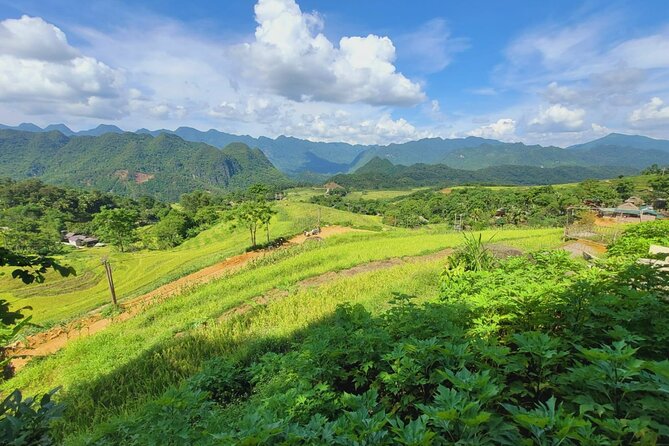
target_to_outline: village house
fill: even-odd
[[[83,234],[79,234],[74,232],[68,232],[64,233],[62,238],[63,242],[78,248],[93,247],[99,244],[99,239],[95,237],[89,236]]]
[[[621,222],[639,222],[652,221],[663,217],[663,215],[656,211],[652,206],[644,205],[642,200],[637,197],[630,197],[622,203],[614,208],[598,208],[598,214],[602,217],[614,218]]]

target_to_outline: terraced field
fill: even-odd
[[[63,386],[62,397],[68,407],[63,429],[68,434],[86,431],[94,424],[136,409],[199,370],[203,362],[215,356],[243,357],[257,354],[285,343],[302,330],[331,314],[337,305],[346,302],[361,303],[372,309],[381,310],[397,295],[412,295],[423,301],[437,295],[437,276],[443,267],[446,250],[461,244],[462,236],[439,227],[429,229],[349,233],[336,236],[321,243],[312,243],[274,252],[240,270],[208,284],[196,287],[145,309],[129,319],[112,324],[102,332],[73,341],[58,353],[29,363],[17,376],[3,384],[3,392],[18,387],[30,393]],[[488,231],[483,233],[484,239],[494,235],[494,242],[529,250],[560,245],[560,229]],[[287,202],[281,213],[310,209]],[[326,216],[331,219],[357,217],[333,213]],[[360,220],[360,224],[366,225],[376,220]]]
[[[62,262],[73,266],[78,274],[74,277],[62,278],[52,273],[48,275],[45,283],[26,287],[9,276],[9,269],[0,270],[0,298],[8,300],[14,307],[31,306],[34,322],[47,326],[69,319],[98,307],[109,301],[109,291],[100,259],[108,256],[113,268],[117,294],[121,300],[140,295],[187,274],[218,262],[243,251],[248,244],[246,230],[234,228],[231,223],[222,223],[187,241],[175,249],[164,251],[142,251],[121,253],[108,247],[73,251],[61,257]],[[318,216],[318,206],[286,200],[277,204],[278,213],[271,225],[272,237],[289,236],[315,226]],[[382,230],[379,218],[348,213],[328,208],[320,208],[322,224],[336,224],[373,230]]]

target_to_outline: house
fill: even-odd
[[[89,247],[94,247],[99,243],[99,239],[95,237],[79,234],[72,232],[68,232],[63,235],[64,242],[78,248]]]
[[[630,196],[632,197],[627,198],[624,203],[629,203],[637,207],[638,207],[644,204],[644,200],[640,198],[635,196]]]
[[[615,218],[621,222],[637,222],[652,221],[659,218],[663,218],[663,215],[658,212],[650,206],[644,206],[638,207],[634,204],[625,202],[615,208],[598,208],[599,216],[606,217]]]
[[[626,201],[615,208],[617,209],[615,210],[624,211],[638,211],[640,210],[639,206],[638,206],[631,202]]]

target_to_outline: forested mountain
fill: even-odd
[[[508,185],[544,185],[579,181],[590,178],[599,179],[638,173],[637,169],[626,167],[599,167],[565,166],[546,168],[531,166],[516,166],[512,165],[492,166],[476,170],[456,169],[444,164],[414,164],[409,166],[393,165],[389,160],[376,157],[352,174],[341,174],[331,177],[333,181],[347,188],[364,189],[374,189],[431,186],[439,185],[443,186],[469,184]]]
[[[652,164],[666,164],[669,160],[669,153],[656,149],[644,149],[626,146],[604,145],[595,145],[577,150],[571,150],[554,147],[545,147],[537,145],[530,146],[520,143],[508,143],[506,144],[486,144],[476,147],[471,147],[452,151],[442,158],[440,162],[455,168],[468,169],[478,169],[486,167],[506,165],[526,165],[540,167],[575,166],[626,166],[640,169]]]
[[[182,194],[196,189],[217,191],[245,187],[255,182],[287,184],[288,180],[270,163],[260,150],[250,148],[243,144],[233,144],[221,150],[206,144],[185,141],[176,135],[162,134],[156,137],[131,133],[106,133],[100,136],[78,136],[68,137],[57,131],[36,133],[11,130],[0,130],[0,175],[18,179],[34,177],[57,184],[91,188],[134,196],[147,194],[166,200],[176,200]]]
[[[476,137],[456,138],[452,139],[428,138],[399,144],[379,145],[353,145],[345,143],[324,143],[283,136],[272,138],[230,134],[214,130],[202,131],[188,127],[180,127],[175,130],[153,130],[141,129],[134,133],[156,136],[163,134],[174,134],[187,141],[205,143],[221,149],[236,141],[260,149],[274,166],[286,174],[303,179],[311,178],[316,181],[333,174],[354,172],[375,157],[387,159],[396,165],[431,164],[444,164],[457,169],[475,170],[487,167],[512,165],[543,167],[574,166],[622,166],[640,169],[653,164],[664,165],[669,163],[669,141],[652,139],[643,136],[612,134],[590,142],[565,148],[504,142]],[[48,126],[45,130],[33,124],[24,123],[15,128],[21,130],[35,132],[42,132],[48,129],[56,129],[67,135],[75,134],[63,124]],[[100,125],[94,129],[77,132],[76,136],[87,135],[99,136],[106,133],[123,133],[121,129],[112,125]]]
[[[669,153],[669,141],[665,140],[660,140],[638,135],[628,135],[616,133],[611,133],[611,134],[593,141],[568,147],[569,150],[586,150],[599,147],[626,147],[647,150],[659,150]]]
[[[264,137],[255,138],[247,135],[234,135],[211,129],[205,132],[188,127],[180,127],[174,131],[166,130],[149,131],[141,128],[138,132],[149,133],[155,136],[161,133],[173,133],[188,141],[203,142],[221,148],[233,142],[241,142],[253,147],[258,147],[278,169],[289,174],[294,175],[304,172],[310,172],[320,174],[331,174],[348,171],[358,155],[368,150],[370,146],[352,145],[345,143],[334,143],[314,142],[291,137],[280,136],[275,139]]]

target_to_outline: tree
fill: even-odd
[[[261,215],[259,203],[255,201],[244,201],[238,205],[233,209],[234,217],[237,222],[240,226],[246,227],[249,231],[251,243],[252,246],[256,246],[256,234]]]
[[[153,240],[153,244],[159,249],[165,249],[174,247],[180,244],[187,238],[188,230],[192,224],[189,218],[185,215],[177,211],[172,210],[169,214],[153,226],[150,231],[150,235]]]
[[[277,213],[275,209],[267,202],[259,203],[260,210],[259,208],[259,218],[261,223],[265,225],[266,231],[267,243],[270,244],[270,223],[272,216]]]
[[[93,225],[96,235],[100,236],[102,240],[115,246],[122,252],[132,243],[138,239],[136,233],[138,213],[134,210],[122,208],[116,208],[112,209],[104,208],[99,213],[95,214],[93,221]]]
[[[650,186],[652,187],[654,196],[658,198],[666,198],[669,194],[669,176],[662,175],[649,181]]]
[[[634,184],[629,178],[624,178],[619,181],[615,187],[616,190],[620,196],[621,199],[624,200],[628,199],[634,192]]]
[[[240,226],[246,227],[249,231],[252,246],[257,246],[257,230],[260,224],[266,227],[267,241],[269,244],[270,236],[269,225],[271,218],[276,212],[266,198],[268,193],[268,188],[260,184],[256,184],[249,188],[245,195],[249,198],[236,206],[233,210],[233,215],[235,219]]]
[[[60,237],[60,231],[63,227],[63,213],[53,209],[45,209],[35,204],[16,206],[3,210],[0,220],[0,226],[6,227],[2,232],[5,247],[17,253],[32,253],[40,255],[51,255],[57,253],[61,250]]]

